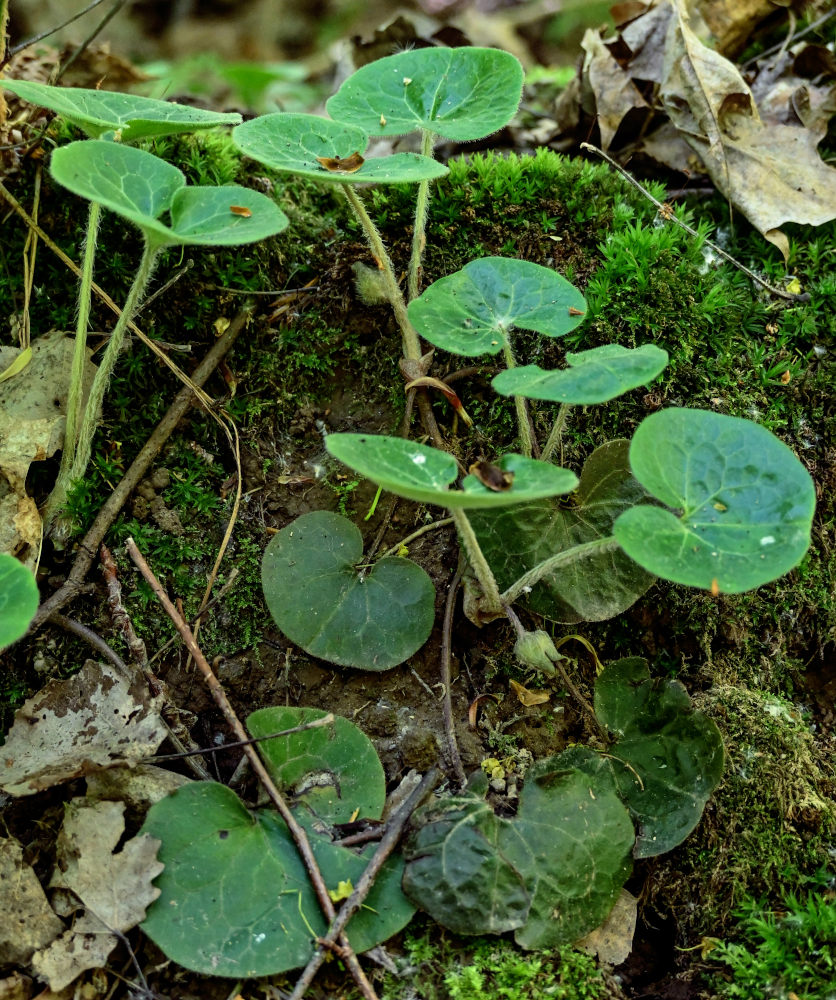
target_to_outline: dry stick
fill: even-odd
[[[457,745],[452,709],[451,684],[451,644],[452,622],[456,598],[462,579],[461,569],[457,569],[448,591],[445,608],[440,656],[443,691],[443,719],[449,754],[457,779],[463,788],[467,780]]]
[[[144,762],[157,762],[215,753],[224,750],[240,748],[246,745],[253,745],[268,740],[282,737],[333,724],[335,720],[333,713],[328,714],[310,722],[259,737],[225,743],[209,748],[200,748],[175,754],[157,755],[145,758]]]
[[[129,537],[126,542],[126,548],[131,558],[163,607],[180,634],[193,660],[204,678],[212,696],[237,738],[243,742],[243,750],[251,766],[289,830],[304,864],[322,910],[329,923],[335,919],[335,909],[304,829],[299,825],[281,793],[274,783],[257,752],[249,742],[248,735],[231,706],[224,690],[194,638],[192,631],[174,606],[137,547],[133,539]],[[340,944],[344,958],[363,996],[370,1000],[377,1000],[375,992],[368,981],[345,935],[341,935]]]
[[[406,546],[415,541],[427,533],[453,524],[453,517],[448,517],[420,527],[385,551],[380,558],[383,558],[397,554],[402,546]]]
[[[177,394],[174,401],[114,491],[99,512],[93,524],[79,546],[79,553],[65,583],[38,608],[30,629],[36,628],[54,613],[62,608],[77,595],[96,556],[98,549],[113,521],[165,443],[193,402],[194,396],[192,388],[186,387]],[[197,388],[202,386],[232,346],[245,325],[250,312],[245,308],[232,322],[222,336],[215,343],[192,375],[191,380]]]
[[[105,640],[94,631],[76,620],[59,613],[55,613],[50,617],[51,621],[67,631],[83,639],[101,655],[111,662],[124,676],[129,676],[131,671],[119,655],[109,646]]]
[[[236,566],[230,570],[229,576],[224,584],[198,613],[192,616],[188,621],[189,625],[193,627],[205,618],[210,610],[215,607],[235,584],[240,571]],[[159,659],[177,640],[177,635],[174,635],[155,651],[149,662],[152,663]]]
[[[350,897],[345,901],[336,917],[332,921],[327,934],[319,940],[317,950],[307,964],[290,995],[289,1000],[300,1000],[304,996],[325,959],[327,952],[333,948],[348,922],[364,901],[383,865],[396,846],[410,817],[425,796],[433,789],[440,779],[441,775],[437,768],[431,768],[418,786],[399,809],[387,821],[386,831],[369,863],[358,881]]]
[[[109,549],[103,543],[100,548],[100,556],[103,576],[107,586],[108,596],[107,600],[111,611],[111,616],[130,652],[135,664],[144,672],[149,671],[149,664],[147,651],[144,641],[137,636],[129,616],[122,602],[121,586],[117,574],[117,566]]]
[[[606,153],[594,145],[585,142],[580,144],[581,148],[590,150],[604,159],[634,187],[650,201],[657,209],[664,220],[673,222],[697,239],[701,239],[700,234],[673,214],[627,171]],[[810,302],[810,293],[793,294],[770,284],[738,261],[716,244],[706,238],[702,238],[704,243],[719,255],[748,276],[752,280],[759,284],[773,294],[788,300],[798,302]]]

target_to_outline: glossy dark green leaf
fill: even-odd
[[[606,402],[630,390],[647,384],[657,377],[668,364],[667,352],[651,344],[631,349],[613,343],[578,353],[567,353],[566,362],[570,367],[563,370],[546,371],[536,365],[527,365],[505,370],[493,379],[492,386],[499,393],[575,405],[590,405]]]
[[[510,330],[517,328],[534,331],[550,337],[565,336],[585,319],[586,303],[580,292],[564,278],[551,269],[526,261],[501,257],[485,257],[471,262],[462,269],[433,283],[408,308],[409,319],[421,336],[436,346],[459,355],[472,356],[498,353],[509,343]]]
[[[509,53],[496,49],[471,47],[451,48],[438,47],[403,51],[368,64],[350,76],[325,105],[332,118],[362,127],[371,135],[397,135],[425,128],[446,138],[461,142],[482,138],[506,126],[516,112],[522,94],[523,72],[520,62]]]
[[[32,572],[11,555],[0,552],[0,650],[21,638],[26,633],[39,605],[39,593],[37,583]]]
[[[545,559],[578,545],[611,536],[614,520],[626,509],[646,499],[647,494],[629,472],[627,440],[615,440],[596,449],[585,464],[577,491],[565,502],[541,501],[499,511],[474,511],[469,518],[480,545],[496,577],[500,590],[506,590],[518,579]],[[546,618],[564,623],[602,620],[615,616],[630,607],[651,585],[654,578],[619,550],[591,555],[544,577],[520,602]]]
[[[722,738],[714,722],[704,714],[694,710],[689,696],[680,682],[663,678],[652,680],[645,660],[635,657],[620,660],[608,665],[596,681],[594,705],[598,720],[619,738],[606,757],[619,790],[640,826],[635,851],[636,857],[651,857],[672,849],[684,840],[700,820],[707,800],[722,776],[723,764]]]
[[[545,948],[575,941],[605,919],[630,871],[630,853],[635,835],[627,811],[616,794],[610,777],[599,784],[580,771],[557,766],[549,760],[537,764],[527,775],[517,814],[513,819],[498,817],[479,795],[462,796],[431,805],[420,813],[418,829],[405,848],[404,892],[441,924],[460,934],[497,933],[514,929],[517,942],[525,948]]]
[[[577,483],[577,479],[571,471],[515,454],[505,455],[496,462],[501,471],[513,474],[512,487],[498,492],[485,487],[473,474],[464,477],[460,491],[448,488],[459,474],[457,464],[450,454],[425,445],[397,437],[343,433],[333,433],[326,438],[326,446],[330,454],[367,478],[393,493],[416,501],[450,508],[469,509],[505,507],[530,500],[570,492]]]
[[[620,514],[613,531],[624,551],[646,570],[673,582],[729,593],[740,593],[778,578],[798,564],[809,546],[816,494],[811,477],[790,449],[763,427],[750,421],[700,410],[669,409],[650,415],[639,426],[630,445],[630,462],[634,475],[650,494],[674,511],[643,504]]]
[[[317,818],[330,825],[348,822],[354,816],[376,819],[381,815],[386,799],[386,783],[382,765],[372,742],[358,727],[339,715],[331,725],[259,742],[259,751],[277,787],[297,804],[303,805]],[[260,709],[247,717],[247,727],[252,737],[259,738],[309,723],[325,716],[325,712],[317,709],[286,706]]]
[[[92,138],[99,138],[109,133],[116,133],[122,143],[133,143],[145,138],[202,130],[223,125],[235,125],[241,122],[241,115],[236,113],[219,113],[145,97],[93,89],[58,87],[32,81],[3,79],[1,86],[34,105],[54,111],[84,131]]]
[[[151,808],[141,831],[161,840],[159,858],[166,867],[155,883],[162,893],[149,909],[142,929],[168,957],[187,969],[208,975],[238,979],[271,975],[306,964],[314,952],[316,938],[328,930],[303,864],[283,821],[272,810],[249,811],[230,788],[211,782],[197,782],[186,785]],[[400,889],[403,865],[400,859],[390,859],[361,909],[348,924],[348,937],[354,949],[360,953],[400,931],[415,911]],[[327,885],[335,890],[344,879],[356,883],[368,860],[313,834],[310,842]]]
[[[314,115],[287,113],[275,113],[252,119],[233,130],[232,137],[238,148],[248,156],[273,169],[311,178],[319,182],[336,184],[379,183],[406,183],[437,178],[448,172],[446,167],[431,158],[412,153],[400,153],[366,159],[357,171],[342,172],[338,169],[329,170],[317,159],[346,160],[356,153],[364,154],[368,144],[368,132],[353,125],[339,123]]]
[[[383,558],[361,574],[356,568],[364,556],[361,532],[343,516],[321,510],[300,516],[276,534],[265,550],[262,565],[262,582],[266,603],[276,624],[287,637],[311,654],[336,664],[377,671],[391,668],[414,654],[428,638],[434,621],[434,588],[425,571],[409,560],[397,557]]]
[[[238,186],[206,186],[188,187],[181,171],[150,153],[120,143],[90,140],[61,146],[52,153],[50,168],[53,178],[75,194],[96,202],[138,226],[149,241],[160,247],[171,245],[238,245],[258,241],[282,231],[288,224],[287,218],[269,197],[250,189]],[[165,212],[170,212],[170,226],[160,220]]]

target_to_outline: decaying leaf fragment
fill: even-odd
[[[608,149],[621,122],[629,112],[636,108],[647,109],[648,105],[633,81],[631,74],[625,71],[604,43],[597,31],[588,28],[581,43],[586,54],[584,59],[583,70],[596,97],[597,117],[601,135],[601,145],[604,150]]]
[[[36,950],[45,947],[63,931],[64,925],[50,907],[39,881],[32,868],[24,861],[22,848],[19,842],[13,838],[0,838],[0,956],[0,965],[11,964],[25,964]]]
[[[52,681],[19,709],[0,755],[4,766],[0,775],[0,787],[13,796],[26,796],[95,771],[121,764],[133,764],[156,751],[167,733],[158,711],[160,701],[151,697],[142,679],[125,679],[111,666],[87,661],[79,673],[64,681]]]
[[[578,947],[590,954],[597,955],[600,962],[613,966],[621,964],[631,953],[637,917],[637,899],[623,887],[613,908],[602,924],[577,942]]]

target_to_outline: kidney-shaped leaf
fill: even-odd
[[[150,153],[119,143],[91,140],[72,143],[56,149],[52,155],[50,169],[54,179],[74,193],[102,205],[138,226],[149,241],[159,246],[186,244],[209,245],[237,245],[257,241],[282,231],[288,224],[287,218],[269,197],[241,186],[207,187],[188,187],[181,171]],[[168,210],[172,225],[167,225],[159,219]]]
[[[248,156],[273,169],[308,177],[320,182],[340,184],[371,183],[408,183],[440,177],[448,172],[446,167],[431,158],[412,153],[401,153],[364,160],[356,170],[357,154],[362,157],[368,144],[367,132],[353,125],[339,123],[314,115],[290,113],[273,113],[250,120],[233,130],[232,137],[238,148]],[[340,166],[342,161],[351,166],[350,170]]]
[[[437,347],[465,356],[499,353],[509,342],[509,333],[513,327],[534,331],[552,337],[564,336],[584,320],[587,305],[580,292],[564,278],[549,268],[526,261],[500,257],[485,257],[471,262],[462,269],[433,283],[408,308],[409,319],[421,336]]]
[[[700,410],[669,409],[650,415],[639,426],[630,445],[630,462],[634,475],[650,494],[677,512],[642,504],[624,512],[615,523],[614,534],[624,551],[646,570],[671,581],[727,593],[739,593],[776,579],[797,565],[809,546],[815,499],[814,482],[791,450],[767,430],[751,421]]]
[[[523,72],[520,62],[509,53],[497,49],[465,47],[451,49],[438,47],[404,51],[368,64],[352,74],[326,104],[327,111],[334,119],[358,125],[372,135],[397,135],[425,128],[450,140],[462,142],[482,138],[504,127],[516,112],[522,94]]]
[[[405,847],[404,892],[440,923],[459,934],[515,932],[516,941],[525,948],[544,948],[573,942],[600,923],[611,909],[630,870],[630,852],[634,842],[633,825],[608,776],[602,781],[546,760],[536,765],[527,775],[516,818],[499,818],[479,796],[464,796],[427,807],[419,818],[424,821]]]
[[[305,965],[313,953],[317,938],[328,930],[303,864],[283,820],[267,810],[250,813],[230,788],[209,781],[186,785],[152,807],[141,831],[162,841],[158,857],[166,867],[156,883],[161,892],[141,927],[169,958],[188,969],[205,974],[238,979],[265,976]],[[346,932],[355,951],[362,952],[400,931],[415,912],[399,888],[403,866],[400,859],[390,859],[375,883],[362,909],[351,919]],[[310,835],[312,848],[327,885],[335,890],[341,880],[356,883],[367,863],[366,859],[321,837]]]
[[[235,125],[241,122],[241,115],[236,113],[219,113],[145,97],[92,89],[57,87],[32,81],[3,79],[2,86],[30,103],[56,112],[94,138],[99,138],[109,132],[118,133],[121,142],[135,142],[145,138],[201,130],[222,125]]]
[[[630,390],[649,383],[659,375],[669,362],[667,352],[649,343],[632,350],[613,343],[578,353],[567,353],[566,360],[570,367],[564,370],[546,371],[536,365],[528,365],[505,370],[493,379],[492,386],[498,393],[575,405],[590,405],[606,402]]]
[[[614,440],[597,448],[585,463],[578,488],[569,505],[546,500],[498,511],[475,511],[470,516],[471,525],[501,589],[505,590],[524,574],[548,558],[576,546],[610,536],[614,521],[622,511],[645,499],[647,494],[630,473],[627,440]],[[531,610],[549,619],[563,623],[606,620],[626,610],[648,589],[654,578],[621,551],[594,554],[545,576],[521,600]]]
[[[360,729],[345,718],[335,717],[333,724],[259,742],[259,752],[278,787],[297,802],[306,805],[316,817],[331,825],[348,822],[356,812],[360,818],[378,818],[382,812],[386,796],[386,784],[382,765],[371,741]],[[261,709],[249,715],[246,726],[252,736],[258,739],[323,718],[327,713],[316,709],[285,706]]]
[[[291,640],[312,655],[340,665],[379,671],[398,665],[418,650],[430,635],[434,617],[434,587],[424,570],[409,560],[397,557],[382,558],[369,571],[357,572],[363,556],[363,544],[360,532],[348,519],[327,511],[316,511],[297,518],[274,536],[265,550],[262,565],[262,583],[267,606],[279,629]]]
[[[531,500],[570,492],[577,484],[577,479],[572,471],[514,454],[504,455],[497,463],[499,469],[511,476],[511,487],[498,491],[491,490],[474,475],[465,476],[460,490],[449,489],[459,470],[452,455],[431,447],[397,437],[344,433],[333,433],[326,438],[326,446],[330,454],[369,479],[397,495],[420,502],[451,508],[493,508],[509,506]]]
[[[0,553],[0,649],[4,648],[22,637],[26,632],[39,604],[39,593],[37,583],[32,572],[12,556],[6,553]]]
[[[619,737],[607,759],[620,792],[640,825],[634,853],[637,858],[655,856],[671,849],[683,841],[698,823],[707,800],[721,778],[723,767],[722,738],[714,722],[703,713],[694,710],[687,692],[680,682],[663,678],[652,680],[645,660],[636,657],[619,660],[608,665],[596,681],[594,701],[596,714],[600,722]]]

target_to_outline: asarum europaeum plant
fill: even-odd
[[[447,171],[431,157],[436,136],[467,142],[497,131],[512,118],[521,96],[522,70],[514,56],[488,48],[404,51],[361,68],[326,104],[330,117],[273,113],[236,126],[232,139],[245,154],[275,170],[338,186],[367,236],[378,269],[369,277],[378,298],[390,303],[402,334],[405,370],[418,382],[431,382],[421,340],[462,356],[502,355],[505,369],[492,380],[495,391],[515,398],[520,450],[474,466],[462,479],[457,459],[442,449],[391,435],[331,433],[325,443],[332,456],[387,491],[450,512],[476,582],[469,611],[480,623],[507,614],[515,602],[557,623],[607,619],[629,607],[658,579],[732,595],[774,580],[797,565],[808,548],[815,499],[812,479],[788,447],[752,421],[699,410],[665,409],[642,420],[631,440],[607,441],[592,452],[579,473],[552,463],[571,407],[603,404],[658,377],[669,360],[659,347],[607,345],[566,355],[566,367],[551,372],[519,361],[515,329],[560,338],[583,323],[587,306],[581,292],[549,268],[497,256],[474,261],[419,292],[430,183]],[[691,833],[722,773],[723,753],[719,732],[676,681],[651,679],[645,660],[629,658],[606,665],[595,681],[594,712],[602,747],[576,747],[535,764],[527,775],[516,816],[498,816],[487,800],[484,776],[421,810],[402,856],[390,860],[367,903],[347,927],[352,946],[360,952],[399,931],[418,904],[442,924],[460,933],[513,933],[520,946],[537,949],[575,941],[605,920],[631,870],[632,860],[668,851]],[[250,811],[227,787],[204,781],[186,786],[151,808],[143,830],[161,840],[161,893],[142,926],[170,958],[196,971],[237,978],[272,974],[307,962],[326,926],[285,825],[271,810]],[[280,630],[310,654],[341,666],[383,671],[404,662],[427,640],[434,622],[434,589],[427,572],[407,558],[387,555],[367,564],[359,530],[341,515],[318,510],[283,527],[268,544],[261,569],[266,602]],[[136,224],[146,247],[124,314],[129,317],[144,288],[159,248],[177,243],[235,244],[278,233],[287,222],[269,198],[241,188],[188,188],[178,169],[120,143],[90,140],[55,151],[51,169],[56,181]],[[382,769],[371,742],[345,719],[332,728],[309,730],[259,744],[275,783],[291,794],[329,886],[357,878],[365,857],[334,843],[334,827],[358,815],[378,819],[386,796]],[[417,183],[416,214],[406,296],[358,186],[370,183]],[[552,674],[560,654],[545,630],[524,631],[511,613],[517,631],[516,654],[524,665]],[[262,709],[247,720],[253,737],[262,737],[319,716],[313,709]],[[529,430],[528,399],[558,404],[554,425],[539,459]],[[422,151],[366,159],[369,137],[419,132]],[[85,105],[89,128],[105,132],[103,111]],[[120,122],[123,140],[139,126]]]

